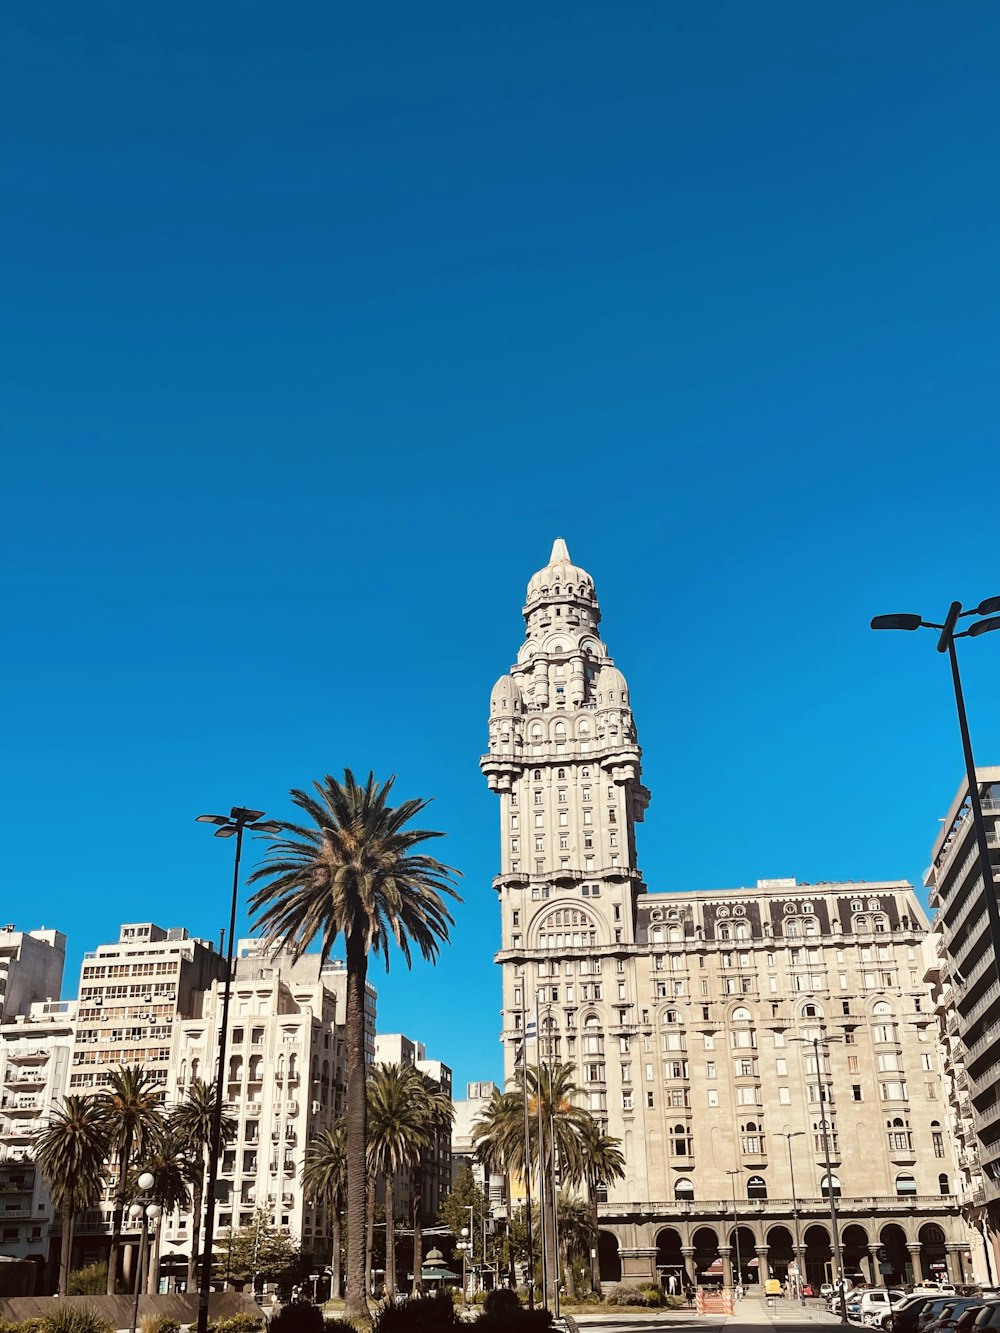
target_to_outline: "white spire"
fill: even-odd
[[[555,539],[553,545],[549,563],[551,565],[560,561],[571,563],[569,554],[565,540],[560,537]]]

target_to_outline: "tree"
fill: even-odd
[[[133,1165],[129,1180],[129,1194],[135,1199],[141,1192],[137,1178],[146,1170],[155,1178],[149,1194],[154,1202],[161,1206],[164,1216],[178,1209],[187,1208],[191,1200],[190,1168],[182,1153],[180,1144],[168,1126],[162,1136],[140,1164]],[[154,1295],[157,1291],[160,1244],[163,1222],[161,1217],[161,1226],[150,1236],[147,1284],[147,1294]]]
[[[299,1249],[287,1234],[270,1224],[268,1212],[262,1207],[255,1211],[253,1223],[238,1229],[227,1228],[218,1243],[214,1256],[217,1276],[233,1282],[238,1286],[258,1280],[289,1284],[299,1279],[302,1261]]]
[[[62,1230],[58,1290],[61,1296],[67,1295],[74,1220],[77,1214],[99,1201],[109,1147],[107,1125],[98,1099],[90,1096],[67,1095],[62,1106],[54,1110],[47,1126],[35,1140],[35,1155],[53,1203],[60,1214]]]
[[[187,1164],[185,1173],[191,1190],[191,1250],[188,1261],[187,1290],[196,1290],[204,1196],[206,1183],[207,1157],[212,1138],[211,1130],[216,1096],[216,1082],[209,1084],[195,1076],[188,1087],[184,1098],[169,1114],[169,1130]],[[237,1120],[223,1113],[221,1125],[221,1145],[226,1145],[235,1138],[237,1131]]]
[[[434,961],[453,921],[443,898],[459,899],[453,883],[456,872],[417,849],[440,833],[404,827],[428,805],[424,800],[407,800],[392,808],[388,803],[395,777],[379,786],[371,772],[363,787],[346,768],[342,784],[330,775],[315,785],[316,797],[294,789],[291,800],[310,817],[316,827],[282,823],[283,837],[271,845],[265,863],[250,878],[269,881],[250,900],[256,926],[272,945],[288,947],[298,958],[318,939],[321,966],[342,934],[345,943],[347,984],[345,1031],[347,1066],[347,1212],[348,1252],[345,1315],[350,1319],[368,1316],[364,1260],[366,1197],[365,992],[369,954],[382,954],[388,971],[391,939],[411,966],[411,941],[427,961]]]
[[[419,1072],[413,1067],[391,1063],[373,1066],[368,1078],[367,1139],[369,1159],[373,1174],[381,1172],[385,1182],[386,1250],[385,1280],[386,1296],[392,1301],[396,1291],[395,1207],[395,1183],[399,1171],[416,1164],[431,1139],[425,1114],[423,1087]]]
[[[155,1149],[164,1131],[164,1117],[161,1109],[164,1093],[154,1077],[140,1066],[120,1066],[110,1071],[107,1084],[97,1098],[106,1123],[111,1148],[115,1155],[117,1174],[112,1225],[112,1236],[109,1256],[107,1294],[116,1295],[117,1274],[124,1209],[129,1194],[129,1174],[134,1160],[140,1160]]]
[[[620,1140],[607,1135],[593,1118],[581,1125],[581,1143],[583,1154],[583,1179],[587,1187],[592,1237],[590,1248],[592,1252],[591,1265],[592,1286],[595,1292],[600,1291],[599,1236],[598,1227],[598,1192],[601,1187],[625,1178],[625,1159],[620,1147]]]
[[[575,1265],[583,1259],[581,1273],[590,1273],[591,1225],[590,1212],[586,1203],[575,1195],[561,1191],[558,1197],[558,1232],[561,1267],[567,1297],[571,1300],[576,1299],[576,1284],[577,1270]]]
[[[317,1201],[322,1200],[327,1207],[331,1221],[332,1243],[330,1297],[340,1296],[341,1274],[341,1213],[346,1189],[346,1125],[340,1119],[332,1129],[325,1130],[308,1143],[301,1175],[301,1180],[304,1190]]]
[[[429,1139],[432,1144],[441,1134],[449,1137],[455,1114],[454,1103],[438,1082],[422,1071],[419,1071],[419,1097],[421,1113],[427,1128]],[[423,1216],[424,1154],[420,1153],[415,1163],[413,1186],[413,1274],[412,1295],[422,1295],[422,1274],[423,1260],[422,1227]]]
[[[508,1171],[539,1172],[547,1219],[552,1217],[554,1164],[565,1184],[576,1184],[583,1178],[584,1166],[581,1136],[584,1126],[593,1119],[586,1110],[574,1104],[573,1099],[579,1091],[573,1081],[573,1065],[555,1062],[517,1068],[513,1088],[491,1102],[473,1132],[481,1160],[504,1161]],[[552,1227],[546,1224],[543,1239],[548,1280],[554,1286],[556,1270]],[[524,1109],[526,1083],[528,1114],[526,1128]]]
[[[488,1203],[485,1193],[475,1180],[471,1167],[464,1163],[456,1172],[451,1190],[442,1203],[440,1211],[440,1222],[447,1226],[457,1240],[461,1240],[463,1228],[469,1228],[472,1248],[468,1253],[470,1259],[481,1258],[481,1242],[482,1220],[488,1213]],[[469,1211],[472,1207],[471,1228]]]

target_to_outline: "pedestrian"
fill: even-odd
[[[678,1279],[676,1274],[670,1273],[668,1280],[668,1293],[672,1296],[677,1294],[678,1286]]]

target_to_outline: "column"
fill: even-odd
[[[720,1245],[718,1248],[720,1257],[723,1264],[723,1287],[732,1289],[733,1283],[732,1247],[725,1245]]]
[[[957,1286],[965,1283],[966,1279],[963,1272],[962,1256],[966,1249],[965,1244],[950,1242],[946,1244],[946,1259],[948,1275],[951,1282]]]
[[[906,1248],[910,1255],[911,1263],[913,1271],[913,1285],[921,1285],[924,1276],[922,1271],[921,1262],[921,1251],[922,1247],[920,1241],[912,1242],[907,1242]]]
[[[758,1262],[758,1280],[763,1291],[764,1284],[770,1278],[770,1271],[768,1261],[768,1255],[769,1247],[766,1245],[755,1245],[755,1251]]]
[[[878,1243],[868,1243],[870,1271],[871,1269],[870,1279],[873,1285],[879,1285],[883,1283],[884,1276],[881,1272],[878,1257],[878,1252],[881,1247]]]
[[[681,1251],[684,1262],[684,1268],[685,1280],[695,1287],[697,1284],[697,1277],[694,1263],[695,1247],[688,1245],[681,1245]]]

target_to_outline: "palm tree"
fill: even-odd
[[[582,1129],[581,1139],[584,1164],[583,1179],[587,1187],[592,1237],[590,1248],[592,1252],[592,1284],[595,1292],[600,1291],[599,1236],[598,1223],[598,1191],[601,1186],[625,1178],[625,1158],[620,1147],[620,1140],[607,1135],[596,1121],[592,1119]]]
[[[115,1295],[124,1208],[129,1195],[129,1175],[133,1161],[154,1153],[163,1136],[165,1123],[161,1108],[164,1094],[154,1076],[139,1066],[120,1066],[109,1073],[107,1085],[97,1097],[107,1125],[109,1138],[117,1169],[107,1289],[109,1295]]]
[[[480,1119],[473,1133],[481,1160],[504,1161],[507,1169],[521,1173],[540,1171],[543,1197],[550,1217],[553,1201],[553,1150],[564,1183],[573,1184],[583,1179],[584,1167],[581,1139],[582,1128],[593,1119],[586,1110],[573,1104],[579,1090],[573,1082],[573,1065],[553,1062],[535,1066],[519,1067],[515,1074],[514,1087],[489,1103],[486,1116]],[[547,1226],[543,1240],[549,1281],[554,1283],[556,1270],[552,1228]],[[524,1100],[525,1079],[527,1084],[528,1116],[527,1137],[525,1133]],[[529,1157],[525,1161],[525,1138]]]
[[[408,800],[393,808],[388,802],[395,779],[377,785],[372,772],[362,787],[347,768],[342,783],[330,776],[315,785],[316,797],[294,789],[291,798],[316,827],[282,823],[283,838],[271,845],[265,864],[250,877],[269,881],[252,896],[251,909],[258,914],[255,924],[272,945],[289,947],[297,958],[318,938],[322,966],[341,934],[345,940],[347,985],[345,1028],[348,1084],[347,1093],[348,1258],[345,1315],[349,1319],[367,1316],[364,1252],[366,1198],[365,986],[370,952],[382,954],[388,971],[390,939],[411,965],[411,940],[426,960],[434,961],[453,921],[443,897],[458,899],[452,870],[417,849],[440,833],[405,828],[428,804],[422,800]]]
[[[431,1144],[442,1135],[449,1135],[454,1121],[455,1110],[452,1098],[437,1081],[423,1071],[419,1071],[419,1088],[414,1087],[418,1094],[421,1112]],[[412,1295],[422,1295],[422,1259],[423,1176],[424,1154],[420,1153],[414,1164],[413,1195],[413,1276]]]
[[[395,1181],[400,1171],[417,1163],[424,1149],[430,1143],[430,1133],[425,1113],[421,1075],[414,1067],[390,1063],[376,1066],[371,1070],[368,1082],[367,1137],[369,1159],[374,1172],[381,1171],[385,1182],[386,1249],[385,1277],[386,1297],[393,1300],[396,1290],[395,1207]]]
[[[508,1123],[508,1113],[504,1095],[495,1088],[489,1102],[481,1114],[474,1128],[474,1138],[476,1142],[476,1159],[484,1166],[487,1176],[492,1172],[503,1173],[506,1178],[505,1194],[507,1202],[507,1237],[512,1238],[514,1233],[511,1179],[512,1162],[504,1149],[504,1128]],[[513,1245],[511,1240],[509,1255],[513,1282],[514,1266]],[[522,1097],[522,1115],[521,1156],[523,1159],[523,1101]]]
[[[191,1191],[191,1250],[188,1261],[187,1289],[192,1292],[196,1287],[207,1164],[207,1155],[212,1138],[211,1130],[216,1096],[216,1082],[208,1083],[195,1076],[188,1087],[184,1100],[174,1107],[169,1116],[170,1135],[176,1140],[178,1150],[187,1160],[187,1176]],[[224,1147],[236,1137],[237,1121],[232,1117],[224,1114],[221,1123],[221,1143]]]
[[[340,1119],[332,1129],[324,1130],[308,1144],[301,1174],[302,1187],[315,1199],[324,1201],[331,1217],[332,1245],[330,1294],[331,1299],[340,1294],[341,1276],[341,1214],[346,1182],[346,1126]]]
[[[560,1192],[558,1203],[559,1244],[562,1273],[568,1300],[576,1299],[574,1260],[589,1253],[591,1247],[591,1220],[588,1206],[576,1195]]]
[[[96,1097],[69,1095],[64,1098],[62,1107],[55,1109],[47,1126],[34,1141],[35,1155],[54,1205],[60,1213],[62,1230],[58,1289],[60,1297],[66,1295],[73,1236],[74,1219],[80,1211],[95,1204],[100,1198],[106,1161],[109,1154],[108,1132],[102,1110]]]

